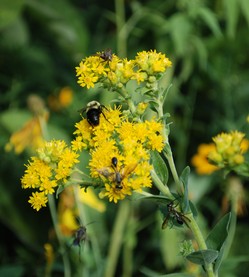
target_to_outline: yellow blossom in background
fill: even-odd
[[[49,243],[45,243],[44,245],[45,257],[46,261],[46,265],[47,269],[50,268],[50,267],[54,261],[55,257],[54,251],[52,245]]]
[[[58,111],[64,108],[69,106],[72,102],[73,98],[73,92],[71,88],[69,87],[64,87],[55,95],[49,95],[48,100],[48,104],[50,109],[54,111]]]
[[[213,143],[209,143],[211,144],[201,144],[198,146],[197,153],[192,157],[191,162],[192,164],[195,168],[197,173],[201,175],[210,174],[219,169],[218,167],[212,164],[208,161],[208,157],[209,153],[215,150],[215,144]]]
[[[47,195],[55,193],[55,188],[59,185],[63,185],[67,181],[71,174],[73,168],[78,162],[78,155],[72,150],[68,147],[64,141],[56,140],[51,140],[53,141],[46,142],[43,147],[37,150],[38,157],[31,157],[31,160],[28,165],[24,175],[21,179],[22,188],[26,189],[29,188],[38,189],[41,193],[36,192],[31,195],[29,202],[32,207],[38,211],[41,207],[45,207],[47,202]]]
[[[49,113],[46,108],[43,100],[39,97],[35,95],[30,95],[27,101],[29,109],[31,110],[34,115],[32,119],[31,119],[19,130],[12,134],[8,142],[5,147],[5,151],[11,151],[13,148],[17,155],[21,153],[26,149],[36,150],[37,148],[42,146],[44,142],[43,136],[43,132],[42,128],[43,124],[47,122],[49,117]]]
[[[218,166],[222,168],[225,167],[233,167],[242,164],[244,161],[244,157],[243,155],[248,148],[246,145],[246,141],[242,142],[244,139],[245,134],[237,131],[232,131],[234,132],[226,133],[222,133],[213,138],[216,148],[215,150],[210,152],[208,157],[211,162]]]
[[[80,189],[79,198],[81,203],[85,204],[101,213],[105,212],[106,208],[106,206],[104,202],[98,199],[93,190],[94,189],[88,188],[87,190],[83,189]]]
[[[22,153],[26,148],[30,148],[34,150],[39,147],[42,146],[43,142],[44,142],[42,134],[40,118],[36,117],[29,121],[19,130],[11,135],[11,136],[8,143],[6,144],[5,149],[6,151],[10,151],[14,148],[15,153],[18,154]]]

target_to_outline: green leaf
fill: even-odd
[[[168,181],[168,170],[165,162],[161,156],[157,151],[151,151],[151,160],[155,171],[157,175],[160,179],[164,185],[166,185]]]
[[[228,233],[228,228],[230,221],[231,217],[231,213],[229,213],[222,217],[221,219],[215,226],[212,230],[208,236],[206,240],[207,247],[210,249],[220,250],[224,242],[227,237]]]
[[[172,199],[165,196],[159,195],[155,195],[147,196],[141,195],[143,196],[138,196],[137,195],[136,200],[150,200],[154,201],[159,204],[167,205],[168,203],[172,201]]]
[[[0,3],[0,30],[4,28],[8,25],[11,24],[18,18],[22,11],[22,8],[25,3],[23,0],[10,0],[12,1],[5,0],[1,0]]]
[[[205,250],[203,250],[197,251],[192,253],[185,257],[193,263],[201,265],[204,265],[209,264],[214,262],[218,256],[219,253],[220,252],[215,250],[209,249]]]
[[[228,231],[231,219],[231,213],[228,213],[217,223],[208,236],[206,240],[207,247],[213,249],[215,249],[219,251],[219,255],[215,264],[215,272],[217,272],[220,266],[224,256],[226,243],[226,240],[228,236]]]
[[[194,217],[197,217],[198,213],[198,212],[195,206],[192,201],[189,201],[189,206],[192,213]]]
[[[235,37],[237,22],[238,24],[239,13],[239,9],[238,1],[236,0],[225,0],[227,1],[223,1],[224,9],[226,16],[226,20],[227,24],[226,28],[227,34],[230,38],[234,38]],[[248,0],[247,3],[248,5]]]
[[[184,54],[186,50],[186,46],[189,42],[190,35],[192,30],[192,26],[190,23],[189,19],[183,14],[175,13],[169,20],[170,29],[170,34],[172,38],[173,44],[174,42],[174,47],[176,55],[180,55],[180,56],[184,55]]]
[[[200,16],[206,24],[212,31],[217,37],[221,37],[222,35],[222,34],[216,15],[210,9],[203,7],[199,9],[198,8],[198,12]]]
[[[182,181],[184,188],[184,192],[182,205],[182,209],[184,213],[187,213],[189,211],[189,207],[188,192],[188,180],[190,173],[190,168],[188,165],[183,171],[181,175],[180,176],[180,180]]]
[[[240,0],[239,2],[241,7],[241,11],[244,15],[247,21],[248,26],[249,24],[249,9],[248,0]]]
[[[195,276],[190,274],[184,273],[179,273],[163,274],[164,275],[157,273],[159,272],[156,272],[146,267],[142,267],[141,270],[140,270],[143,275],[143,276],[152,277],[158,276],[163,277],[193,277]]]

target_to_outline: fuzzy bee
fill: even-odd
[[[99,120],[101,113],[107,121],[108,121],[103,112],[103,108],[107,109],[105,106],[100,104],[100,103],[96,101],[92,101],[88,103],[86,107],[79,110],[81,117],[83,113],[86,112],[86,115],[88,123],[93,127],[98,126],[99,124]]]
[[[100,174],[102,175],[113,183],[115,184],[115,188],[120,191],[123,187],[123,186],[122,182],[124,178],[134,171],[137,166],[137,164],[132,164],[125,167],[123,165],[119,170],[118,165],[118,159],[115,157],[114,156],[111,160],[111,167],[105,167],[96,171]]]

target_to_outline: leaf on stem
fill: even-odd
[[[229,213],[224,216],[221,219],[215,226],[212,230],[208,236],[206,240],[207,247],[210,249],[217,250],[219,251],[219,254],[215,263],[215,267],[214,268],[216,273],[217,273],[222,261],[224,257],[225,250],[227,237],[228,237],[228,233],[230,224],[231,217],[231,213]]]
[[[183,171],[180,176],[180,180],[182,181],[184,188],[184,192],[182,206],[183,213],[185,213],[189,212],[190,208],[189,207],[188,190],[188,180],[190,172],[190,169],[188,165]]]
[[[160,179],[164,185],[167,185],[168,179],[168,170],[165,162],[161,156],[157,151],[151,151],[151,158],[154,169],[157,175]]]
[[[193,263],[204,266],[213,262],[216,260],[219,254],[219,251],[214,250],[210,249],[206,249],[208,250],[202,250],[193,252],[185,257]]]

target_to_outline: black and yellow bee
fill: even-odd
[[[104,113],[103,112],[103,108],[107,109],[105,106],[100,104],[99,102],[95,101],[90,101],[85,108],[83,108],[80,110],[79,111],[82,117],[83,115],[83,113],[86,112],[86,115],[88,123],[93,127],[98,126],[99,124],[100,115],[102,114],[107,121],[108,121]]]

